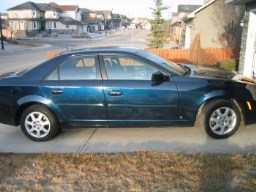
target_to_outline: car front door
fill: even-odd
[[[107,115],[110,126],[116,126],[120,125],[124,126],[139,125],[171,125],[177,122],[178,109],[177,111],[178,103],[178,94],[176,85],[172,80],[168,80],[157,83],[151,80],[153,73],[159,72],[159,68],[135,56],[127,54],[101,54],[100,59],[104,78],[103,85],[107,108]]]
[[[58,111],[62,118],[65,122],[72,125],[89,126],[94,125],[103,126],[107,125],[106,108],[104,95],[102,87],[102,81],[101,76],[99,70],[99,62],[97,54],[90,54],[86,55],[73,55],[69,57],[64,61],[58,65],[56,69],[51,72],[41,83],[41,89],[46,98],[51,102],[56,111]]]

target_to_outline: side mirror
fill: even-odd
[[[153,72],[151,80],[154,82],[156,82],[160,83],[166,81],[170,80],[168,79],[170,78],[162,73],[163,72],[158,71],[154,73]]]

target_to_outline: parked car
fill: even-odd
[[[201,125],[212,138],[227,138],[237,131],[243,118],[247,121],[255,117],[256,84],[243,82],[237,78],[235,73],[190,65],[178,65],[146,51],[137,49],[112,47],[110,48],[94,48],[74,51],[63,53],[31,69],[19,72],[0,75],[0,122],[11,125],[20,126],[25,135],[35,141],[45,141],[51,139],[58,134],[61,129],[80,127],[112,127],[165,126],[186,124],[193,125],[197,117],[200,119]]]

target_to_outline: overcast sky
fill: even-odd
[[[36,3],[44,3],[55,2],[59,4],[65,5],[69,5],[73,4],[75,5],[79,5],[80,8],[85,8],[97,10],[111,10],[115,13],[119,13],[124,14],[131,17],[149,17],[151,16],[151,12],[150,7],[154,7],[154,0],[72,0],[74,1],[66,0],[30,0]],[[169,7],[169,11],[177,9],[177,4],[202,4],[204,0],[163,0],[164,5],[168,6]],[[8,9],[12,7],[23,3],[29,1],[27,0],[0,0],[0,12],[6,12],[6,9]],[[170,16],[170,12],[169,14],[167,10],[164,14],[165,18],[171,17]]]

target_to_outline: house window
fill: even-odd
[[[51,29],[51,22],[48,22],[48,28]]]
[[[37,28],[36,23],[37,22],[33,22],[33,28],[36,29]]]
[[[33,10],[33,16],[37,15],[36,14],[35,10],[34,12]]]
[[[54,28],[56,28],[56,22],[54,22]]]
[[[69,28],[69,25],[66,25],[66,28]]]
[[[56,16],[56,14],[57,13],[53,12],[53,16]]]

